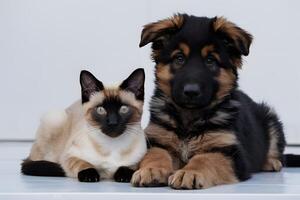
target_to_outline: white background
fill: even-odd
[[[36,0],[0,0],[0,89],[1,93],[0,104],[0,139],[33,139],[40,116],[48,110],[64,108],[80,97],[79,74],[81,69],[89,69],[102,81],[108,84],[120,82],[128,76],[132,70],[138,67],[144,67],[147,75],[146,86],[147,102],[153,90],[153,64],[150,59],[150,47],[138,48],[140,33],[144,24],[169,16],[177,12],[184,12],[195,15],[212,17],[216,15],[226,17],[254,35],[254,42],[241,70],[240,83],[241,88],[257,101],[263,100],[274,106],[280,115],[284,123],[289,143],[300,143],[300,127],[299,123],[300,103],[300,60],[299,50],[300,44],[300,1],[278,0],[251,0],[246,1],[234,0],[207,0],[203,1],[173,0],[135,0],[121,1],[111,0],[99,1],[57,0],[42,1]],[[148,103],[146,102],[143,123],[146,126],[148,119]]]

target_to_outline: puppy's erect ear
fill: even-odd
[[[84,70],[82,70],[80,74],[81,93],[82,97],[82,103],[84,103],[89,101],[90,97],[93,93],[98,92],[104,89],[104,87],[101,81],[98,80],[93,74],[88,71]]]
[[[249,48],[251,44],[253,38],[251,34],[239,27],[233,23],[222,17],[215,17],[213,20],[213,28],[216,33],[222,37],[223,37],[225,45],[236,54],[241,55],[247,56],[249,53]]]
[[[127,79],[123,81],[119,87],[123,90],[126,90],[131,92],[135,94],[136,99],[144,101],[144,88],[145,76],[144,69],[140,68],[139,68],[132,72],[132,73]]]
[[[141,40],[139,46],[139,47],[143,47],[144,46],[151,42],[153,42],[157,39],[163,36],[168,36],[166,35],[172,34],[179,30],[182,26],[184,21],[184,16],[181,14],[177,14],[169,18],[152,23],[145,25],[142,32],[141,36]]]

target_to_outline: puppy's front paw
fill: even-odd
[[[169,186],[174,189],[197,189],[206,188],[210,186],[206,183],[205,184],[204,178],[201,173],[194,170],[179,170],[169,177]]]
[[[269,157],[263,167],[263,170],[266,171],[277,171],[275,172],[281,171],[282,167],[283,167],[282,162],[278,159],[270,158]]]
[[[114,176],[114,180],[117,182],[128,182],[126,183],[130,182],[131,179],[134,172],[134,170],[124,166],[121,167],[120,166],[116,172],[115,172]]]
[[[98,182],[100,179],[100,177],[96,169],[92,168],[88,168],[88,169],[83,170],[78,173],[78,180],[81,182]]]
[[[144,168],[140,169],[133,174],[131,181],[132,185],[136,187],[156,187],[163,186],[167,185],[168,181],[168,178],[171,173],[171,171],[163,168]]]

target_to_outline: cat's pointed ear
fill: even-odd
[[[129,91],[135,94],[136,99],[144,101],[144,90],[145,74],[144,69],[140,68],[138,68],[125,80],[122,83],[119,87],[120,87],[120,89]]]
[[[88,71],[84,70],[82,70],[80,74],[81,93],[82,97],[82,103],[88,102],[90,98],[90,97],[93,93],[98,92],[104,89],[104,87],[101,81],[98,80],[93,74]]]

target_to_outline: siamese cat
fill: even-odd
[[[141,124],[141,118],[143,110],[144,94],[144,85],[145,75],[143,69],[136,69],[133,73],[116,88],[106,87],[88,71],[81,71],[80,77],[81,91],[81,101],[77,101],[65,110],[57,112],[51,112],[45,115],[41,120],[40,125],[37,131],[36,139],[33,145],[29,157],[22,164],[21,170],[23,174],[37,176],[60,176],[77,177],[80,182],[98,182],[100,178],[109,179],[113,178],[119,182],[129,182],[134,171],[137,165],[144,155],[147,149],[145,136]]]

